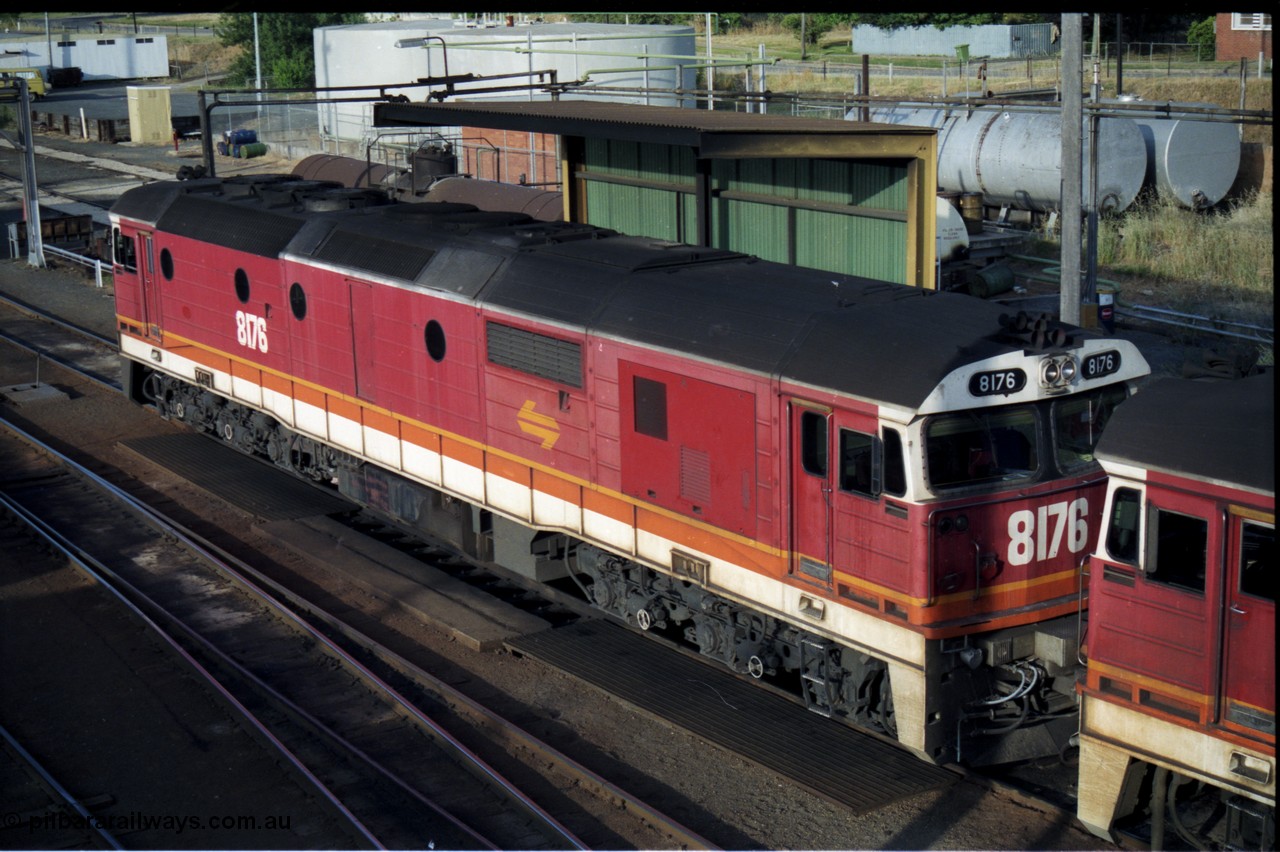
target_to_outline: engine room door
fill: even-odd
[[[356,395],[365,400],[375,401],[376,377],[376,363],[373,356],[377,351],[378,338],[373,305],[373,284],[348,278],[349,295],[350,325],[352,336],[353,369]]]
[[[832,514],[831,413],[829,409],[797,400],[790,404],[791,459],[790,464],[791,494],[791,574],[830,585],[833,580],[831,565],[831,522]]]
[[[146,337],[159,342],[162,336],[160,323],[161,319],[158,285],[155,279],[155,267],[153,243],[153,234],[146,232],[138,232],[138,273],[141,290],[141,303]]]
[[[1269,523],[1247,519],[1233,512],[1228,514],[1229,529],[1225,583],[1226,602],[1222,668],[1222,722],[1228,727],[1275,733],[1275,604],[1276,582],[1274,555],[1275,534],[1274,519]]]

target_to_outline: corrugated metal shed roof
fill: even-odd
[[[414,104],[396,103],[374,104],[374,126],[472,126],[681,145],[699,148],[705,156],[731,156],[725,138],[764,141],[776,140],[785,145],[786,156],[811,156],[814,152],[801,144],[806,137],[819,137],[826,156],[848,156],[855,151],[836,147],[839,139],[856,139],[858,151],[866,156],[867,136],[883,140],[934,136],[933,129],[764,114],[635,105],[613,102],[578,101],[464,102],[441,104]]]

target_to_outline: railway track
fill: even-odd
[[[4,504],[144,615],[203,670],[271,742],[357,825],[372,847],[437,846],[448,848],[585,848],[585,844],[551,814],[467,748],[454,735],[376,673],[374,663],[362,661],[285,608],[193,536],[97,478],[86,488],[82,469],[76,475],[50,470],[4,490]],[[497,717],[474,705],[469,711],[496,732],[505,746],[535,751],[540,760],[555,760],[554,754]],[[399,676],[420,688],[440,685],[364,639],[364,656],[399,664]],[[684,848],[709,846],[667,820],[666,828]],[[608,791],[615,805],[645,808],[614,787]],[[655,824],[665,819],[649,809],[647,819]],[[348,644],[362,638],[346,630]],[[342,627],[335,619],[324,619],[332,629]],[[558,765],[560,772],[573,771],[568,762]],[[40,444],[42,453],[57,455],[51,448]],[[580,780],[601,783],[585,772]]]
[[[96,818],[90,809],[96,802],[84,802],[68,791],[12,733],[0,726],[0,790],[3,794],[6,808],[0,828],[0,840],[9,832],[25,832],[28,838],[38,833],[40,842],[48,848],[117,849],[125,848],[100,819]],[[7,554],[13,531],[0,534],[0,545]],[[18,848],[20,843],[13,843],[11,848]]]

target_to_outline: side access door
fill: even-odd
[[[153,239],[153,234],[149,232],[139,232],[137,236],[138,257],[137,262],[141,294],[142,319],[146,337],[157,342],[162,342],[160,294],[156,278]]]
[[[1274,516],[1244,516],[1233,509],[1227,515],[1229,525],[1225,585],[1226,608],[1224,613],[1221,700],[1221,724],[1250,736],[1275,736],[1275,601],[1277,578],[1274,557],[1275,533]]]
[[[832,413],[829,408],[801,400],[791,400],[790,405],[790,481],[791,575],[832,586],[832,552]]]

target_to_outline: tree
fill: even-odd
[[[850,13],[824,13],[805,13],[802,20],[802,13],[788,13],[783,15],[781,19],[782,25],[800,36],[803,27],[803,38],[806,44],[818,44],[821,36],[838,27],[848,28],[855,16]]]
[[[364,23],[366,19],[363,13],[291,13],[258,13],[258,46],[262,64],[261,71],[264,86],[276,88],[309,88],[315,86],[313,30],[320,27]],[[228,76],[237,85],[253,86],[256,78],[253,13],[227,13],[220,15],[214,31],[224,46],[238,46],[245,48],[233,63]]]
[[[1213,60],[1216,55],[1215,17],[1211,16],[1192,24],[1187,30],[1186,43],[1197,46],[1197,60]]]

